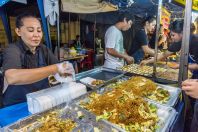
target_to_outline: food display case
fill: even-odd
[[[74,104],[88,113],[89,113],[90,117],[96,118],[96,120],[100,120],[107,124],[111,125],[111,126],[117,130],[122,131],[135,131],[139,130],[140,131],[144,130],[162,132],[168,131],[177,114],[175,110],[171,107],[164,106],[153,102],[152,101],[148,101],[142,98],[137,97],[133,98],[133,95],[128,93],[125,91],[122,92],[106,88],[100,88],[98,89],[93,91],[81,97],[74,101]],[[113,101],[112,102],[109,100],[113,99]],[[121,92],[122,94],[119,93]]]
[[[84,84],[88,87],[92,89],[96,89],[113,80],[114,79],[115,79],[124,75],[125,73],[125,72],[117,70],[116,70],[102,67],[98,67],[100,68],[97,68],[87,71],[80,73],[76,75],[76,80]]]
[[[174,84],[178,83],[178,79],[179,71],[178,69],[173,69],[165,65],[159,65],[156,69],[156,78],[153,78],[156,82],[167,84]],[[141,66],[138,64],[130,64],[132,65],[127,65],[119,68],[118,70],[120,70],[126,72],[126,75],[131,76],[136,75],[140,75],[152,78],[153,75],[153,66],[149,65]],[[189,71],[189,77],[193,75],[190,72]]]
[[[61,104],[46,111],[34,114],[24,119],[17,121],[17,122],[5,127],[4,130],[10,132],[14,131],[18,132],[23,131],[30,131],[47,129],[48,123],[54,124],[53,120],[62,126],[58,126],[58,128],[54,127],[53,129],[61,129],[67,126],[63,124],[70,124],[70,126],[74,126],[71,131],[77,132],[78,131],[86,132],[93,131],[112,131],[116,132],[123,131],[140,130],[147,129],[153,131],[168,131],[177,114],[174,108],[169,106],[174,106],[178,98],[178,96],[181,91],[177,88],[172,87],[154,83],[150,80],[146,86],[156,86],[157,89],[162,89],[162,91],[169,94],[168,100],[164,99],[165,102],[160,103],[152,99],[142,96],[137,95],[128,89],[126,85],[123,87],[127,89],[115,88],[122,85],[122,83],[126,83],[133,86],[130,82],[126,82],[131,79],[131,77],[125,76],[123,72],[114,72],[117,70],[113,70],[104,68],[100,68],[91,70],[84,73],[80,74],[82,76],[77,75],[77,81],[88,75],[90,77],[97,77],[98,74],[107,80],[103,85],[99,86],[91,91],[69,102]],[[130,125],[125,122],[114,121],[111,116],[117,114],[121,120],[132,121],[140,121],[143,125],[141,123],[137,123]],[[145,88],[143,83],[139,87],[142,91],[143,96],[145,92],[150,90]],[[107,95],[113,98],[109,99],[100,100],[101,97]],[[100,114],[92,110],[93,107],[97,109],[101,108]],[[97,103],[90,108],[89,109],[85,107],[92,103]],[[109,111],[105,109],[112,105],[114,108]],[[124,117],[126,113],[133,118]],[[143,78],[140,82],[146,82]],[[111,77],[106,75],[110,73]],[[145,77],[140,76],[140,79]],[[121,101],[121,104],[116,103]],[[149,97],[154,95],[150,94]],[[135,84],[139,84],[136,81]],[[100,103],[96,102],[99,101]]]

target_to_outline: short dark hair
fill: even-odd
[[[184,24],[183,20],[176,20],[171,23],[169,29],[170,27],[170,30],[176,33],[182,33],[183,29],[183,24]]]
[[[26,18],[36,18],[40,23],[40,19],[35,15],[37,14],[29,13],[23,13],[19,15],[16,17],[16,21],[15,25],[16,23],[16,28],[19,28],[23,26],[23,19]]]
[[[119,22],[123,22],[124,20],[125,18],[127,22],[130,20],[132,20],[134,23],[134,16],[132,14],[126,13],[120,13],[118,19],[117,20],[117,24]]]
[[[156,20],[156,17],[154,16],[148,16],[143,18],[143,22],[142,23],[144,27],[146,23],[146,22],[151,23],[155,20]]]

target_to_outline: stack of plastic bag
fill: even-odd
[[[86,93],[87,91],[86,86],[80,83],[72,82],[68,82],[70,83],[63,83],[60,85],[39,91],[32,93],[26,95],[27,99],[29,113],[30,111],[32,114],[44,111],[58,105],[66,102],[70,102],[71,100],[76,98]]]

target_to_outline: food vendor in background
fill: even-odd
[[[16,18],[16,27],[15,31],[19,38],[17,42],[10,44],[8,48],[4,52],[3,68],[4,72],[4,78],[3,101],[3,105],[6,106],[26,101],[26,94],[39,90],[49,87],[48,78],[49,75],[59,74],[62,75],[69,74],[73,73],[73,68],[71,64],[63,62],[64,63],[58,63],[58,60],[53,54],[45,45],[41,44],[42,36],[43,36],[41,24],[39,20],[35,15],[29,13],[25,13],[20,15]]]
[[[196,99],[196,102],[194,106],[194,112],[193,119],[191,124],[191,128],[190,132],[197,132],[198,130],[198,99],[197,101],[198,97],[198,80],[196,79],[189,79],[185,80],[182,84],[182,90],[184,90],[186,94],[195,99]]]
[[[60,59],[59,57],[60,60],[64,59],[65,49],[65,45],[62,43],[60,43],[59,54]],[[54,55],[58,58],[58,46],[56,46],[54,51]]]
[[[74,41],[75,47],[76,49],[80,48],[81,50],[82,47],[80,37],[80,35],[76,35],[76,39]]]
[[[183,28],[183,20],[175,20],[170,26],[170,31],[171,29],[170,35],[172,40],[172,44],[170,44],[169,48],[168,46],[168,50],[158,55],[157,60],[162,60],[175,53],[180,51],[182,42]],[[196,35],[192,35],[192,33],[190,37],[189,52],[189,66],[188,68],[193,71],[193,75],[192,78],[198,78],[198,43],[198,37]],[[141,65],[152,63],[154,63],[154,58],[147,60],[143,60],[141,63]],[[174,68],[179,68],[179,64],[177,63],[170,67]]]
[[[130,27],[131,29],[132,22],[133,24],[133,19],[131,15],[125,14],[120,14],[120,15],[116,24],[108,28],[105,34],[105,58],[104,67],[115,69],[124,65],[124,61],[128,62],[127,63],[127,64],[131,64],[133,62],[133,58],[129,56],[128,55],[125,50],[124,48],[123,41],[123,36],[121,31],[127,31]]]
[[[165,30],[163,26],[164,25],[160,25],[160,31],[158,45],[158,49],[160,50],[167,49],[167,40],[168,36],[165,32]],[[149,35],[151,36],[149,40],[149,47],[153,49],[155,49],[155,45],[156,33],[156,29],[155,27],[155,31]]]
[[[154,32],[156,24],[156,18],[154,17],[149,16],[145,18],[142,25],[142,28],[137,30],[135,33],[135,35],[131,45],[131,47],[128,54],[134,58],[135,63],[140,63],[143,58],[145,53],[150,55],[153,56],[154,56],[155,52],[153,49],[149,48],[148,43],[149,45],[148,34],[152,34]]]

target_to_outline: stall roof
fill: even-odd
[[[11,1],[19,3],[27,4],[27,0],[1,0],[0,3],[0,7]]]
[[[114,11],[118,10],[117,6],[114,5],[110,3],[104,1],[98,0],[61,0],[61,8],[63,12],[80,13],[86,13],[86,14],[90,13],[107,12]]]
[[[110,2],[113,4],[118,5],[119,9],[118,11],[105,13],[86,14],[81,14],[79,15],[81,19],[86,21],[99,23],[104,24],[114,24],[117,19],[119,11],[120,12],[124,12],[137,16],[138,18],[142,18],[151,15],[157,15],[158,5],[158,0],[133,0],[133,3],[129,5],[128,4],[126,1],[124,4],[123,0],[121,4],[120,3],[121,0],[106,0],[106,2]],[[183,8],[179,6],[173,4],[168,1],[170,0],[163,0],[163,6],[171,12],[172,17],[174,17],[181,18],[183,13]],[[120,5],[122,6],[119,6]]]

